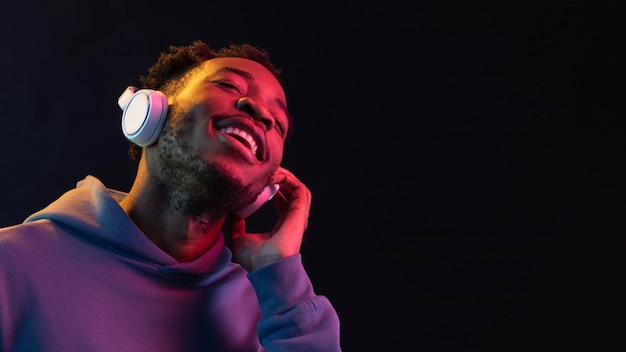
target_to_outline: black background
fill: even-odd
[[[622,2],[528,2],[522,5],[423,4],[407,1],[347,1],[319,2],[293,1],[165,2],[28,0],[4,5],[0,15],[1,132],[0,153],[2,200],[0,226],[14,225],[53,200],[90,173],[112,188],[129,190],[136,167],[127,157],[127,143],[120,131],[117,98],[127,85],[139,85],[138,79],[169,45],[184,45],[201,38],[215,48],[242,41],[265,47],[283,71],[290,110],[295,116],[294,137],[287,147],[283,165],[305,181],[314,194],[313,207],[302,253],[317,292],[331,298],[342,321],[342,344],[345,351],[552,351],[580,347],[604,351],[624,349],[625,328],[620,289],[624,276],[624,102],[626,10]]]

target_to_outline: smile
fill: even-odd
[[[249,149],[250,149],[256,157],[257,149],[258,149],[257,144],[252,136],[246,132],[236,127],[227,127],[219,130],[220,132],[228,135],[238,140]]]

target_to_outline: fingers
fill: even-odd
[[[286,196],[279,190],[274,196],[272,200],[272,201],[274,205],[277,209],[279,213],[283,213],[288,211],[289,203]]]
[[[300,181],[288,170],[282,167],[279,167],[275,172],[270,179],[270,183],[274,183],[283,184],[289,186],[294,186],[298,183],[300,183]]]
[[[270,179],[271,183],[280,185],[278,192],[272,197],[272,202],[278,211],[279,215],[276,223],[272,229],[268,232],[250,234],[246,232],[246,220],[234,216],[230,217],[233,252],[237,261],[249,271],[256,267],[299,253],[304,233],[308,225],[308,220],[311,201],[311,192],[302,182],[289,171],[283,168],[279,168]]]
[[[285,168],[279,167],[272,177],[270,182],[280,184],[281,186],[279,192],[282,196],[282,200],[287,202],[289,205],[289,212],[297,208],[304,210],[308,212],[310,208],[311,200],[311,192],[295,175]],[[277,206],[281,206],[281,199],[277,199]]]
[[[310,190],[296,177],[290,171],[280,167],[271,178],[271,182],[281,184],[279,191],[274,197],[275,199],[273,203],[280,213],[280,220],[276,227],[272,230],[272,236],[276,236],[288,242],[301,240],[302,235],[308,226],[308,220],[312,198]],[[286,237],[292,237],[288,240]]]

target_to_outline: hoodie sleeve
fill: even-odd
[[[336,312],[329,300],[324,296],[316,295],[313,290],[312,284],[303,267],[301,253],[263,267],[248,274],[249,279],[256,293],[262,315],[258,327],[259,337],[262,345],[269,351],[327,351],[332,352],[341,351],[339,335],[339,320]]]

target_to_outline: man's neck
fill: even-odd
[[[142,172],[140,164],[140,171],[129,193],[120,203],[121,207],[143,233],[147,237],[165,252],[180,262],[188,262],[196,259],[208,250],[222,234],[222,228],[226,217],[218,218],[197,217],[189,215],[172,208],[155,185],[148,181],[148,177]]]

